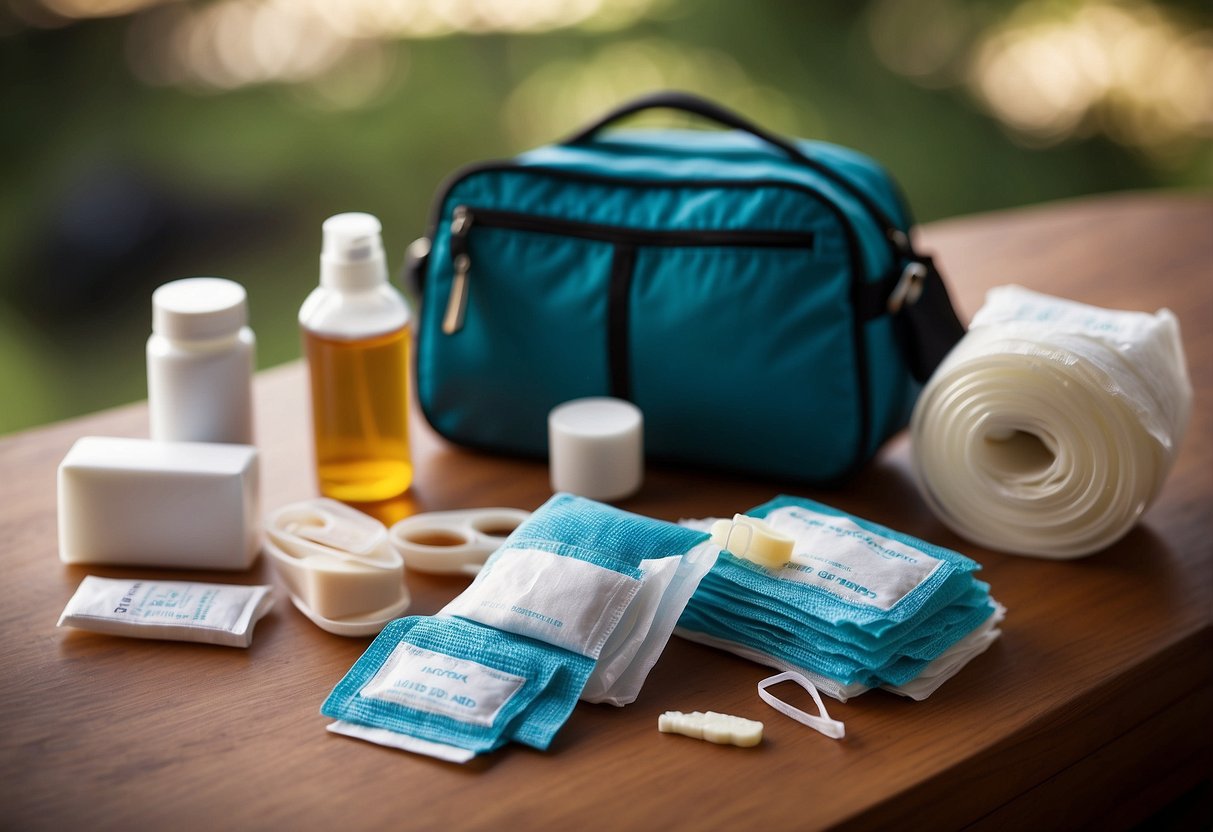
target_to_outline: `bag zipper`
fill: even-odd
[[[442,325],[443,334],[452,335],[462,328],[467,303],[471,266],[468,238],[472,225],[572,237],[625,246],[688,247],[745,247],[813,249],[815,239],[812,231],[751,230],[653,230],[575,221],[500,210],[473,209],[466,205],[458,205],[453,211],[450,229],[450,244],[454,275]]]

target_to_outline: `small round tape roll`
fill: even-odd
[[[640,409],[628,401],[606,397],[594,397],[570,401],[554,408],[549,415],[549,447],[552,491],[570,493],[600,501],[620,500],[633,494],[640,488],[643,477],[643,417]]]
[[[991,291],[968,332],[932,376],[915,406],[911,424],[913,464],[925,498],[940,519],[962,536],[995,550],[1056,559],[1075,558],[1103,549],[1124,535],[1157,495],[1172,464],[1190,414],[1192,395],[1176,319],[1167,309],[1154,314],[1104,310],[1009,286]]]

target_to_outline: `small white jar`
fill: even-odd
[[[605,502],[621,500],[636,493],[641,486],[644,472],[643,414],[632,402],[610,397],[589,397],[562,403],[549,412],[549,460],[553,492],[566,492]]]
[[[255,338],[247,323],[246,291],[238,283],[220,278],[202,277],[175,281],[159,287],[152,295],[153,317],[152,334],[147,343],[148,398],[150,415],[150,435],[153,440],[216,442],[253,444],[252,375],[254,370]]]

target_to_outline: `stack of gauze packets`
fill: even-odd
[[[721,550],[702,532],[632,514],[581,498],[559,493],[517,527],[488,560],[472,584],[434,617],[407,617],[390,623],[335,688],[320,710],[335,720],[329,731],[454,762],[463,762],[512,741],[545,750],[580,699],[622,705],[633,702],[663,649],[690,596]]]
[[[777,534],[791,538],[790,557],[784,564],[736,556],[754,536],[748,532],[730,537],[731,542],[699,586],[680,619],[675,633],[687,639],[717,647],[771,667],[802,672],[824,693],[842,702],[876,686],[921,701],[998,638],[1005,609],[989,596],[989,586],[973,577],[980,565],[959,554],[806,499],[780,497],[746,513],[765,522]],[[683,521],[686,526],[708,528],[712,521]]]

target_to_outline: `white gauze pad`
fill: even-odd
[[[925,498],[940,519],[960,535],[995,550],[1058,559],[1079,557],[1105,548],[1125,535],[1158,493],[1176,455],[1190,415],[1192,391],[1175,316],[1165,308],[1155,314],[1107,310],[1050,297],[1015,286],[992,289],[965,336],[936,371],[919,397],[911,422],[913,464]]]

